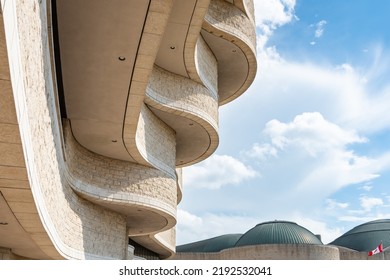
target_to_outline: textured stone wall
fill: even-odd
[[[145,23],[141,40],[139,46],[135,66],[133,70],[133,75],[131,81],[124,126],[123,137],[126,148],[129,153],[136,162],[146,165],[154,165],[144,157],[148,154],[142,154],[142,150],[139,150],[140,145],[136,143],[139,139],[139,117],[144,104],[144,98],[146,89],[154,64],[159,48],[173,5],[174,0],[151,0],[147,17]]]
[[[233,259],[242,260],[336,260],[340,259],[338,248],[333,246],[300,244],[266,244],[268,245],[247,246],[231,248],[223,250],[217,253],[179,253],[173,258],[178,259],[184,259],[189,260],[193,259],[200,260],[205,260],[209,259],[218,260],[235,260]]]
[[[131,83],[124,126],[123,140],[127,150],[136,163],[131,164],[102,157],[87,151],[77,144],[65,128],[65,142],[59,114],[56,86],[53,82],[53,58],[51,57],[46,5],[51,1],[8,0],[15,8],[15,27],[10,36],[15,42],[11,59],[12,79],[26,162],[31,187],[43,224],[56,248],[65,258],[88,259],[106,258],[123,259],[128,257],[126,241],[129,221],[126,207],[140,205],[155,215],[161,215],[169,228],[175,224],[176,204],[181,198],[181,176],[176,174],[175,167],[176,152],[175,131],[159,120],[145,104],[163,112],[193,120],[206,131],[208,150],[194,160],[199,161],[208,157],[218,146],[218,65],[213,53],[200,36],[204,15],[208,22],[206,26],[215,31],[215,35],[235,43],[246,56],[249,65],[255,65],[255,40],[253,23],[242,10],[224,1],[212,0],[209,9],[209,0],[198,0],[189,31],[184,56],[190,79],[170,73],[153,66],[174,0],[152,0],[140,44]],[[145,235],[143,240],[152,248],[151,241],[161,246],[162,255],[174,251],[175,228],[157,234]],[[253,80],[256,67],[249,67],[249,75],[238,95],[245,90]]]
[[[62,145],[62,134],[58,118],[58,110],[55,89],[53,82],[47,25],[46,1],[26,1],[10,1],[13,11],[6,17],[14,23],[12,30],[6,30],[7,38],[12,38],[12,48],[8,48],[9,52],[12,84],[14,93],[15,102],[30,185],[42,222],[57,250],[66,258],[85,259],[105,258],[122,259],[126,257],[126,223],[123,216],[93,204],[77,196],[69,186],[64,176],[65,168]]]
[[[372,256],[368,256],[368,252],[360,252],[346,248],[340,247],[338,247],[338,248],[340,252],[340,259],[343,260],[390,260],[390,251],[385,251],[382,253],[376,254]]]
[[[203,83],[208,89],[210,91],[211,95],[214,99],[218,100],[218,66],[217,61],[214,55],[209,47],[203,38],[199,37],[196,45],[195,54],[195,59],[197,72],[199,75]]]
[[[244,0],[244,7],[246,11],[248,16],[252,21],[254,24],[255,22],[255,14],[254,3],[253,1],[255,0]]]
[[[200,84],[189,79],[166,71],[156,66],[153,70],[145,96],[157,102],[162,110],[170,112],[174,114],[180,114],[185,111],[188,114],[193,115],[205,120],[217,130],[218,124],[218,100],[207,88]]]
[[[192,16],[191,23],[189,27],[185,44],[184,55],[184,59],[185,65],[187,72],[189,78],[200,83],[202,82],[197,64],[199,64],[198,59],[197,51],[196,50],[198,42],[201,38],[199,35],[201,31],[205,16],[207,12],[210,2],[210,0],[197,0],[194,12]],[[217,77],[212,77],[212,79],[217,79]],[[209,90],[213,90],[210,87]]]
[[[223,105],[233,100],[242,94],[250,86],[254,79],[257,71],[256,48],[256,29],[255,25],[253,4],[251,1],[241,2],[244,0],[238,1],[234,1],[234,5],[223,0],[211,0],[209,8],[204,19],[203,30],[210,35],[211,34],[217,38],[229,43],[238,48],[237,54],[241,55],[239,64],[245,62],[240,66],[247,65],[247,69],[242,70],[246,72],[233,86],[231,82],[232,77],[229,72],[223,73],[226,66],[234,67],[229,60],[222,62],[226,65],[221,65],[221,58],[218,59],[219,75],[218,79],[219,91],[219,104]],[[215,55],[218,57],[218,53]]]
[[[161,222],[165,226],[174,226],[176,219],[177,189],[176,178],[173,178],[164,172],[157,169],[130,162],[113,159],[96,154],[84,148],[76,142],[72,135],[69,124],[65,123],[64,128],[65,141],[66,145],[67,179],[72,188],[78,193],[89,200],[110,209],[110,208],[124,215],[128,215],[133,211],[137,211],[139,207],[159,213]],[[153,223],[153,218],[146,216],[144,217],[145,223]],[[144,228],[144,223],[139,224],[139,230],[148,233]],[[137,223],[133,223],[133,228],[137,228]]]
[[[65,128],[66,154],[68,169],[74,178],[78,180],[85,185],[85,191],[93,192],[90,190],[96,187],[96,195],[108,199],[112,199],[117,195],[121,200],[125,200],[127,196],[134,194],[147,197],[151,199],[153,198],[169,205],[174,209],[176,206],[176,180],[165,174],[161,171],[154,168],[143,166],[135,163],[113,159],[96,154],[84,148],[76,142],[71,133],[69,128]]]
[[[168,126],[158,118],[143,104],[140,114],[136,136],[136,141],[138,149],[146,160],[147,159],[150,164],[159,169],[167,173],[175,179],[176,143],[175,132]]]
[[[339,259],[339,252],[337,248],[332,246],[301,244],[271,244],[267,245],[263,245],[239,247],[221,251],[221,259],[248,259],[267,260],[335,260]]]
[[[8,248],[6,248],[0,247],[0,260],[10,260],[12,256],[11,250]]]
[[[170,247],[172,251],[175,251],[177,249],[171,245],[176,244],[176,228],[174,227],[166,231],[161,232],[155,235],[154,238],[160,243],[167,247]]]
[[[223,0],[211,0],[208,12],[205,19],[215,27],[226,32],[238,38],[247,43],[248,46],[252,47],[256,46],[256,34],[254,28],[254,22],[249,19],[244,13],[233,5]]]

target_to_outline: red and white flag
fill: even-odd
[[[368,256],[370,256],[383,252],[383,247],[382,243],[379,245],[373,250],[369,252],[368,251]]]

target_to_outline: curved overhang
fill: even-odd
[[[128,1],[124,0],[114,1],[56,1],[60,59],[67,117],[72,125],[72,132],[79,143],[88,149],[102,155],[123,160],[132,160],[123,142],[123,123],[125,115],[129,89],[139,46],[150,4],[149,0]]]
[[[104,173],[85,177],[71,170],[72,161],[58,163],[62,169],[59,177],[67,182],[56,181],[57,184],[65,183],[64,189],[56,189],[58,197],[64,198],[60,191],[66,190],[66,198],[83,206],[68,209],[70,213],[92,208],[96,211],[106,212],[120,220],[125,219],[129,235],[142,245],[150,248],[164,257],[171,256],[174,251],[172,233],[176,220],[176,206],[181,197],[181,176],[177,175],[176,168],[196,163],[206,158],[214,152],[218,145],[218,106],[236,98],[252,84],[256,67],[253,36],[254,27],[245,11],[247,0],[228,2],[216,0],[192,0],[188,1],[158,0],[120,0],[116,1],[94,0],[87,1],[65,0],[54,0],[56,25],[53,29],[57,36],[55,51],[59,86],[63,94],[62,115],[69,120],[72,134],[78,143],[89,153],[101,158],[101,162],[119,161],[112,165],[142,167],[147,172],[153,168],[156,173],[148,179],[153,189],[154,178],[161,178],[169,187],[172,201],[151,198],[155,189],[146,194],[138,194],[136,188],[142,184],[127,185],[116,179],[108,184]],[[153,79],[156,71],[164,76],[161,88]],[[238,16],[238,25],[231,23],[226,15]],[[84,258],[80,255],[73,256],[71,247],[67,257]],[[65,154],[68,143],[62,143]],[[67,190],[68,185],[77,195]],[[100,179],[90,182],[90,177]]]
[[[65,177],[72,188],[77,194],[85,199],[103,207],[112,210],[125,216],[129,235],[133,236],[149,234],[167,230],[176,225],[177,186],[175,178],[171,178],[162,172],[153,168],[101,156],[93,153],[78,144],[71,132],[70,126],[66,121],[64,125],[65,148],[67,163]]]
[[[241,9],[246,9],[245,13],[235,5],[222,0],[211,0],[210,5],[203,24],[202,36],[203,36],[218,60],[218,72],[219,104],[223,105],[235,99],[245,92],[252,83],[255,77],[257,69],[256,52],[256,39],[254,17],[249,17],[246,15],[254,13],[253,9],[248,9],[248,6],[253,6],[252,1],[245,1],[246,5],[241,5]]]

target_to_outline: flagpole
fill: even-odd
[[[380,252],[382,255],[382,260],[384,260],[384,256],[383,245],[383,240],[381,240],[381,242],[379,246],[380,246],[381,250],[381,252]]]
[[[383,253],[382,260],[385,260],[385,252],[383,246],[383,240],[381,240],[382,252]]]

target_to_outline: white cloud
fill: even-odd
[[[242,162],[230,156],[224,155],[214,155],[199,164],[185,168],[183,171],[184,175],[183,177],[185,188],[195,188],[218,189],[226,185],[233,184],[233,185],[241,183],[241,182],[258,176],[258,173],[249,166],[244,165]]]
[[[381,198],[371,197],[361,197],[360,200],[361,206],[365,212],[370,212],[372,209],[373,208],[377,206],[381,206],[384,204],[382,199]]]
[[[342,203],[335,201],[337,200],[332,199],[328,199],[326,200],[327,208],[325,209],[329,210],[340,209],[345,209],[349,207],[349,203]]]
[[[319,38],[322,37],[324,30],[324,28],[327,23],[325,20],[323,20],[319,21],[316,25],[315,36],[315,38]]]
[[[296,223],[304,227],[312,232],[312,233],[321,235],[321,241],[325,244],[327,244],[331,242],[340,236],[345,232],[345,229],[337,227],[331,227],[327,225],[327,223],[315,220],[310,218],[306,215],[304,216],[296,216],[293,218]]]
[[[250,157],[257,158],[261,160],[265,160],[269,158],[270,157],[277,157],[278,152],[276,148],[270,144],[269,143],[261,144],[255,143],[250,151],[245,152],[245,156],[246,155]]]
[[[244,233],[260,222],[257,218],[234,215],[218,215],[207,213],[202,216],[198,216],[182,209],[178,209],[177,242],[178,245],[194,242],[226,234]]]
[[[255,0],[256,14],[259,40],[258,69],[257,77],[249,91],[234,102],[222,108],[221,131],[231,144],[224,152],[231,150],[232,154],[242,150],[241,154],[256,170],[232,157],[212,159],[201,163],[198,168],[184,170],[185,188],[205,188],[217,191],[200,190],[194,195],[201,199],[209,195],[200,205],[196,205],[195,215],[189,217],[190,222],[185,227],[178,225],[179,235],[192,236],[184,242],[190,242],[222,234],[236,232],[229,222],[241,225],[241,221],[253,221],[253,225],[242,227],[244,232],[258,222],[283,218],[294,221],[323,236],[324,241],[332,241],[342,233],[340,228],[328,225],[316,218],[325,216],[340,221],[359,223],[381,218],[390,218],[390,214],[380,213],[387,206],[372,198],[361,200],[359,210],[351,210],[357,197],[340,202],[335,195],[341,188],[348,187],[357,191],[351,184],[364,183],[363,190],[368,191],[372,188],[371,181],[390,168],[390,153],[385,153],[380,156],[365,154],[356,149],[367,147],[376,133],[390,128],[390,115],[387,108],[390,103],[390,84],[386,82],[390,58],[380,47],[375,50],[372,67],[364,69],[345,63],[339,65],[317,64],[307,61],[287,61],[280,55],[275,47],[264,47],[267,41],[277,27],[296,19],[294,13],[295,1],[265,1]],[[230,216],[226,215],[198,214],[201,208],[220,213],[247,213],[260,215],[260,220],[238,215]],[[245,181],[245,191],[235,192],[235,188],[220,188],[229,184],[243,185]],[[324,33],[319,28],[318,37]],[[195,225],[203,225],[201,231]],[[291,211],[301,214],[292,216]],[[373,54],[371,49],[365,56]],[[376,80],[382,80],[382,84],[377,84]],[[253,179],[249,184],[244,180]],[[262,131],[260,140],[258,134]]]
[[[277,51],[275,47],[262,48],[258,55],[259,64],[257,78],[249,91],[257,93],[251,98],[247,98],[246,106],[257,108],[252,110],[263,110],[264,113],[259,112],[258,117],[268,117],[273,114],[283,119],[287,116],[292,117],[306,111],[317,111],[330,120],[338,124],[352,128],[358,128],[359,132],[370,133],[390,128],[390,116],[387,112],[390,101],[390,84],[377,86],[377,81],[385,81],[385,74],[390,64],[390,55],[386,55],[380,48],[374,52],[373,65],[367,69],[355,68],[352,64],[343,63],[339,65],[323,65],[307,62],[286,61]],[[266,118],[259,121],[269,121]]]
[[[278,27],[288,23],[294,19],[298,19],[294,14],[295,0],[257,0],[253,2],[255,6],[255,11],[256,25],[258,29],[257,36],[258,46],[258,50],[261,51],[272,34],[274,30]]]
[[[178,209],[177,242],[178,245],[194,242],[222,235],[239,233],[243,234],[258,224],[264,222],[275,219],[262,217],[261,219],[253,216],[227,215],[223,214],[219,215],[208,213],[199,216],[182,209]],[[343,229],[335,227],[336,228],[329,227],[326,223],[312,219],[297,213],[290,213],[282,218],[283,220],[292,221],[305,228],[315,234],[320,234],[323,243],[325,244],[329,243],[341,235],[344,231]]]
[[[390,214],[388,213],[382,214],[384,213],[379,213],[377,214],[373,214],[361,215],[363,214],[357,215],[344,215],[339,217],[338,219],[339,221],[348,222],[360,223],[364,223],[375,220],[382,219],[390,219]]]
[[[339,149],[344,147],[349,144],[356,143],[361,143],[367,140],[358,136],[355,131],[347,130],[343,129],[337,125],[326,120],[324,118],[319,112],[307,112],[297,116],[289,123],[283,123],[275,119],[268,122],[265,128],[264,133],[269,136],[274,147],[278,148],[282,150],[287,146],[299,146],[305,149],[310,155],[315,157],[317,154],[326,153],[336,148]]]
[[[360,188],[361,189],[368,192],[372,190],[371,189],[374,187],[371,185],[365,185]]]
[[[274,171],[283,174],[289,174],[295,180],[290,182],[290,188],[301,193],[312,194],[318,197],[330,194],[347,185],[372,180],[378,176],[379,166],[377,160],[357,155],[347,147],[352,144],[363,143],[367,140],[361,137],[353,130],[344,129],[337,125],[327,120],[317,111],[296,116],[293,121],[286,123],[276,120],[272,120],[267,123],[262,135],[268,140],[261,143],[255,143],[248,153],[256,157],[261,162],[268,156],[267,163]],[[285,164],[290,162],[291,166]]]
[[[266,24],[270,25],[272,29],[290,22],[294,18],[294,14],[295,0],[254,0],[255,10],[256,24],[260,27]]]

